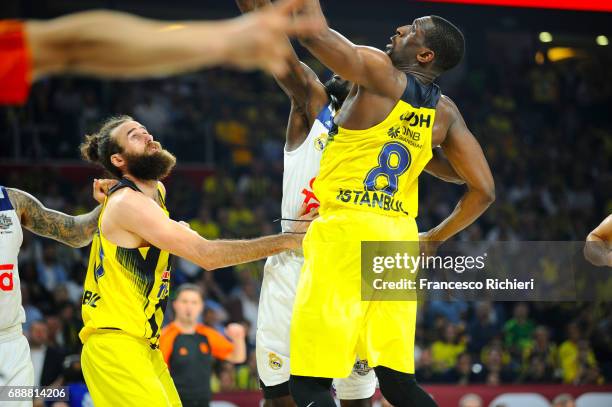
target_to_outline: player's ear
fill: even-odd
[[[113,165],[119,168],[121,168],[125,165],[125,161],[123,157],[122,157],[120,153],[116,153],[112,155],[111,154],[110,160]]]
[[[427,48],[423,48],[419,53],[417,53],[416,57],[419,62],[419,63],[426,64],[432,62],[435,56],[435,54],[433,50]]]

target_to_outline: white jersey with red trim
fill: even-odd
[[[23,239],[23,234],[19,218],[11,202],[10,202],[6,188],[0,186],[0,311],[0,341],[5,331],[17,330],[21,333],[21,324],[25,322],[25,312],[22,305],[21,298],[20,283],[18,271],[18,255]]]
[[[268,258],[265,265],[260,297],[256,338],[258,370],[261,379],[265,385],[270,386],[287,381],[289,376],[289,329],[295,295],[303,260],[302,251],[287,251]],[[295,219],[304,203],[309,210],[319,207],[319,202],[312,191],[312,184],[319,171],[320,159],[328,137],[328,132],[333,124],[333,108],[328,104],[318,115],[305,141],[296,150],[284,152],[283,193],[281,211],[282,219]],[[292,222],[288,220],[282,220],[281,225],[284,232],[288,231]]]

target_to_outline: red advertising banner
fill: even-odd
[[[603,11],[612,12],[612,1],[608,0],[421,0],[428,2],[458,3],[465,4],[500,6],[526,7],[535,8],[547,8],[573,10],[592,11]]]

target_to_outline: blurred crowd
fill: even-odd
[[[200,163],[212,172],[196,182],[177,174],[168,181],[168,206],[174,219],[189,221],[191,228],[207,238],[251,237],[278,232],[282,185],[284,131],[290,103],[270,77],[214,70],[173,79],[132,83],[93,81],[73,78],[44,81],[35,85],[27,107],[2,111],[0,125],[19,133],[19,144],[11,131],[0,137],[3,146],[0,157],[18,156],[32,161],[77,159],[79,140],[108,114],[130,113],[182,162]],[[447,91],[463,113],[467,123],[483,147],[495,177],[497,200],[484,216],[457,238],[465,241],[583,240],[591,229],[612,210],[612,128],[609,113],[612,78],[604,63],[595,56],[554,63],[525,58],[491,64],[485,69],[473,69]],[[612,305],[603,303],[512,303],[429,301],[421,305],[417,329],[416,376],[421,383],[489,384],[493,386],[505,383],[552,383],[599,384],[612,381]],[[26,235],[20,255],[20,273],[27,320],[25,328],[31,344],[38,384],[45,385],[78,377],[80,302],[89,248],[77,250]],[[262,261],[207,273],[187,261],[174,259],[173,285],[194,281],[207,293],[203,322],[220,330],[229,322],[240,321],[248,328],[249,355],[246,364],[238,366],[219,361],[213,383],[213,390],[258,389],[254,349]],[[33,169],[0,172],[0,184],[26,189],[42,200],[48,207],[72,213],[82,213],[94,207],[88,183],[78,184],[50,170]],[[420,192],[419,227],[425,231],[450,214],[464,189],[423,175]]]

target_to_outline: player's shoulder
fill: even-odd
[[[111,193],[107,200],[105,211],[106,214],[120,213],[122,217],[132,214],[141,213],[148,203],[149,200],[141,193],[130,188],[122,188]]]
[[[442,94],[436,106],[436,117],[443,119],[446,121],[451,122],[461,117],[461,114],[459,109],[453,100],[449,96]]]

